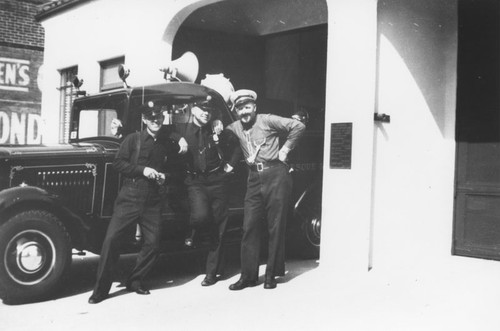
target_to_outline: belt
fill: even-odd
[[[212,169],[203,171],[204,172],[198,171],[193,171],[187,170],[187,173],[193,175],[205,175],[213,173],[221,169],[222,169],[222,165],[220,165]]]
[[[151,186],[156,184],[156,181],[143,177],[137,177],[129,178],[131,177],[126,177],[125,179],[124,177],[123,184],[125,185],[135,183],[146,183]]]
[[[145,181],[150,181],[147,178],[143,177],[125,177],[123,181],[126,182],[126,181],[128,182],[132,182],[136,183],[134,182]]]
[[[281,164],[283,162],[276,160],[272,161],[264,162],[256,162],[255,164],[251,165],[249,165],[249,169],[252,171],[262,172],[263,171],[267,169],[272,168]]]

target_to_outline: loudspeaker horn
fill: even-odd
[[[159,69],[164,73],[164,78],[169,81],[174,80],[188,82],[194,82],[198,76],[199,64],[198,60],[195,54],[188,51],[183,54],[182,56],[177,59],[170,62],[167,67]]]

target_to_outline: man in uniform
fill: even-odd
[[[261,228],[261,222],[264,218],[268,233],[268,254],[264,285],[264,289],[274,289],[277,285],[275,277],[284,275],[284,246],[287,211],[289,207],[292,184],[292,179],[286,162],[288,153],[295,147],[299,139],[304,133],[305,125],[299,121],[270,114],[256,114],[256,93],[251,90],[238,90],[231,95],[231,100],[240,119],[228,126],[227,130],[231,131],[238,137],[249,171],[244,207],[243,236],[241,246],[241,278],[229,287],[232,290],[240,290],[257,284],[260,252]],[[279,136],[287,137],[284,145],[279,148]]]
[[[165,182],[165,174],[161,172],[164,166],[165,158],[171,148],[168,143],[170,138],[179,142],[180,152],[187,150],[186,140],[162,126],[164,120],[164,116],[160,108],[150,104],[142,106],[142,122],[146,125],[146,129],[140,132],[132,133],[125,137],[115,158],[113,165],[121,174],[124,179],[114,207],[113,215],[106,234],[101,253],[97,274],[97,279],[92,295],[87,302],[91,304],[96,304],[107,298],[111,286],[114,269],[118,260],[120,242],[128,227],[133,224],[140,224],[144,241],[135,266],[126,282],[126,290],[144,295],[150,294],[149,290],[143,287],[142,280],[151,269],[158,255],[161,213],[161,198],[159,192],[160,186]]]
[[[209,99],[195,104],[192,108],[193,121],[188,123],[178,125],[177,130],[188,142],[188,153],[186,154],[187,172],[185,183],[187,187],[190,212],[190,224],[194,231],[191,237],[185,240],[187,245],[194,245],[195,234],[208,229],[211,243],[206,263],[206,276],[200,285],[209,286],[217,283],[217,275],[222,272],[223,247],[222,242],[228,219],[228,189],[227,184],[229,174],[242,156],[237,141],[230,142],[224,133],[219,136],[221,129],[217,127],[222,123],[216,119],[217,110]]]

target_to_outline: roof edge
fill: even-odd
[[[40,10],[35,16],[35,20],[39,22],[42,21],[59,13],[84,3],[92,1],[93,0],[57,0],[40,6]]]

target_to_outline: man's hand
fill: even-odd
[[[155,180],[159,185],[163,185],[164,184],[166,179],[166,175],[163,173],[159,172],[154,169],[149,167],[145,167],[143,173],[144,176],[149,179]]]
[[[179,154],[185,154],[187,152],[188,148],[188,144],[186,140],[182,137],[181,137],[178,143],[179,145]]]
[[[121,137],[121,130],[123,126],[121,120],[115,118],[111,120],[110,127],[111,134],[119,138]]]
[[[155,179],[159,176],[159,172],[158,172],[154,169],[149,167],[145,167],[143,171],[143,174],[146,178],[151,179]]]
[[[226,163],[224,166],[224,172],[229,173],[233,171],[234,169],[234,167],[233,167],[229,164]]]
[[[219,119],[215,119],[212,123],[212,130],[214,134],[220,135],[223,130],[223,124]]]
[[[288,153],[290,152],[290,149],[285,146],[283,146],[280,150],[278,156],[279,160],[282,162],[286,162],[288,157]]]

